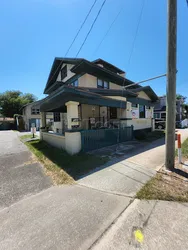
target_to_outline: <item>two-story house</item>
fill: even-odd
[[[134,83],[126,78],[124,71],[109,63],[101,59],[96,60],[91,62],[87,60],[79,58],[55,58],[44,92],[48,97],[42,102],[41,107],[43,126],[45,128],[46,112],[53,112],[54,116],[54,134],[44,132],[42,138],[54,145],[57,144],[61,147],[65,147],[60,140],[67,135],[67,138],[73,136],[76,130],[88,131],[99,130],[116,129],[124,127],[129,127],[132,125],[134,130],[142,130],[151,131],[153,125],[152,121],[153,115],[153,107],[158,98],[150,86],[143,87],[139,86],[125,89],[127,85]]]
[[[41,118],[40,111],[40,106],[43,100],[39,100],[39,101],[34,102],[23,106],[22,109],[22,115],[24,123],[24,126],[26,131],[30,131],[31,129],[32,124],[34,124],[36,128],[37,131],[41,130],[40,129]],[[46,115],[46,124],[51,123],[53,123],[53,114],[52,112],[48,112]]]

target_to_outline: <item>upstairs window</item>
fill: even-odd
[[[55,112],[53,113],[54,117],[54,122],[60,122],[60,113],[59,112]]]
[[[65,65],[61,70],[61,80],[63,80],[67,75],[67,65]]]
[[[139,105],[139,118],[145,118],[145,106],[143,105]]]
[[[40,114],[40,109],[32,108],[31,110],[31,114],[36,115],[36,114]]]
[[[78,80],[75,80],[71,85],[75,87],[78,87]]]
[[[99,79],[97,81],[97,86],[98,88],[109,89],[109,82]]]

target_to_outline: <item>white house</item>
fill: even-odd
[[[152,89],[148,86],[144,87],[138,86],[123,90],[125,86],[134,83],[125,77],[125,72],[113,65],[101,59],[96,60],[91,62],[85,59],[63,58],[55,58],[44,92],[48,97],[43,100],[40,107],[42,120],[42,127],[44,128],[41,132],[41,139],[46,141],[51,144],[58,147],[63,148],[72,154],[77,153],[81,150],[87,151],[93,149],[114,144],[118,142],[132,139],[134,131],[142,130],[151,131],[153,124],[153,107],[158,98]],[[47,112],[53,112],[54,116],[54,123],[53,132],[46,132],[46,116]]]

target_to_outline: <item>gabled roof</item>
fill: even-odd
[[[102,77],[107,80],[123,86],[124,85],[132,84],[133,82],[117,74],[118,73],[124,73],[124,71],[123,71],[111,64],[101,59],[98,59],[92,62],[82,58],[68,58],[56,57],[54,60],[44,91],[46,94],[46,90],[55,82],[60,71],[61,67],[64,63],[76,65],[70,70],[73,72],[77,74],[84,73],[88,73],[97,77]],[[100,62],[106,65],[106,67],[101,67],[96,64]],[[116,71],[117,73],[114,72]]]
[[[145,87],[141,87],[134,89],[130,89],[131,92],[137,93],[141,91],[144,91],[148,96],[149,97],[150,97],[153,102],[156,102],[158,100],[158,96],[156,94],[152,89],[150,86],[143,86]]]
[[[108,62],[104,60],[99,58],[100,59],[97,59],[93,61],[92,62],[92,63],[99,64],[103,65],[105,68],[120,74],[126,73],[125,72],[112,64],[111,64]]]
[[[50,87],[51,84],[56,81],[58,75],[62,65],[64,64],[62,63],[66,63],[75,65],[82,61],[84,59],[82,58],[67,58],[59,57],[55,57],[54,61],[52,65],[50,73],[45,87],[44,92],[44,94],[46,90],[49,86]]]

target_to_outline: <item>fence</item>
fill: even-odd
[[[81,136],[82,150],[83,152],[87,152],[93,150],[108,146],[122,142],[129,141],[133,139],[133,126],[129,126],[131,127],[125,127],[118,129],[103,129],[91,130],[87,130],[81,131]]]

